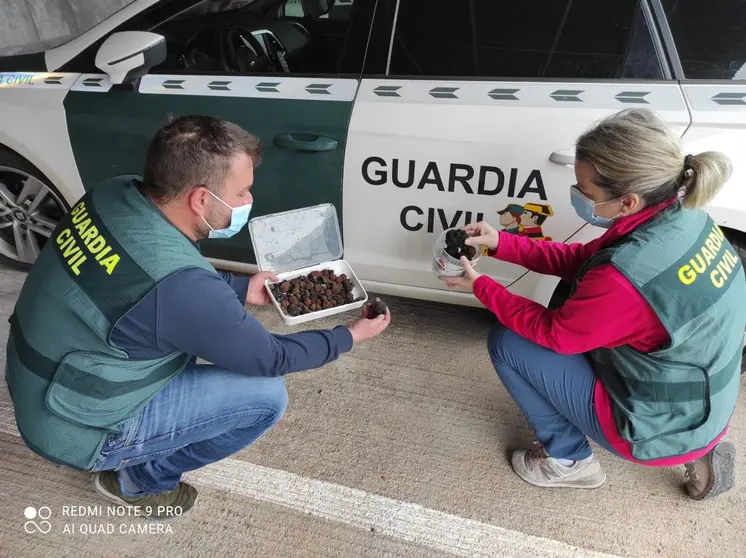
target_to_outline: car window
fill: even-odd
[[[34,29],[37,40],[19,43],[13,35],[12,31],[0,37],[0,56],[15,54],[30,54],[57,47],[81,35],[136,1],[134,0],[110,0],[103,2],[92,0],[83,0],[76,3],[72,16],[68,12],[69,8],[55,6],[60,2],[51,2],[48,7],[29,8],[32,14],[38,10],[44,17],[34,17]],[[12,6],[9,13],[13,13]]]
[[[690,79],[720,79],[725,80],[746,79],[746,3],[742,0],[719,0],[713,3],[702,2],[698,0],[664,0],[662,4],[670,27],[685,76]]]
[[[0,57],[18,55],[37,54],[64,44],[75,38],[77,34],[71,34],[33,42],[16,44],[0,47]]]
[[[661,79],[663,74],[640,0],[617,0],[613,2],[594,0],[527,0],[520,2],[500,2],[493,0],[474,0],[439,4],[428,0],[400,0],[389,70],[390,75],[511,78],[544,78],[607,79],[620,78]]]
[[[151,73],[263,75],[269,74],[336,75],[361,72],[370,22],[374,0],[317,0],[313,1],[287,0],[163,0],[121,26],[117,31],[133,30],[154,32],[165,36],[167,44],[167,61],[151,70]],[[93,63],[99,43],[88,50],[87,58],[69,66],[68,71],[97,72]]]

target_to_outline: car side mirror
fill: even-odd
[[[124,31],[114,33],[105,40],[98,50],[95,59],[95,66],[102,71],[109,75],[112,85],[118,85],[132,82],[147,74],[150,69],[160,64],[166,60],[167,50],[165,37],[154,33],[138,31]]]

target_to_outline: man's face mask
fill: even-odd
[[[231,221],[227,228],[219,229],[215,229],[202,217],[203,222],[211,229],[207,238],[230,238],[241,230],[248,222],[252,206],[251,203],[240,206],[235,208],[230,206],[215,194],[208,190],[211,195],[231,210]]]
[[[613,202],[618,200],[610,200],[603,202],[595,203],[584,195],[576,185],[571,186],[571,202],[576,212],[580,218],[593,225],[608,229],[611,226],[618,215],[612,218],[608,218],[600,217],[595,215],[595,206]]]

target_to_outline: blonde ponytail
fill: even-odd
[[[685,170],[683,179],[684,193],[682,203],[687,208],[697,209],[706,206],[717,194],[732,173],[732,164],[728,157],[719,152],[710,151],[691,156],[690,161],[690,170]]]
[[[683,196],[682,203],[687,208],[701,208],[714,198],[731,174],[731,162],[724,154],[717,152],[705,152],[687,157],[681,150],[680,137],[661,118],[648,109],[626,109],[608,117],[580,136],[576,144],[576,160],[589,162],[596,171],[596,184],[608,193],[610,200],[632,192],[641,197],[646,205],[654,205],[679,194]]]

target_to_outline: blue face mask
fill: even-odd
[[[211,192],[210,193],[213,197],[231,209],[231,221],[228,227],[221,229],[214,229],[202,216],[202,219],[210,229],[208,237],[212,239],[217,238],[227,239],[233,236],[241,230],[248,222],[250,213],[252,208],[252,204],[246,204],[235,208],[230,206],[217,196]]]
[[[576,212],[580,218],[593,225],[604,228],[608,228],[613,224],[616,217],[612,218],[608,218],[600,217],[595,215],[595,206],[611,202],[616,200],[609,200],[605,202],[595,203],[583,194],[575,184],[571,188],[571,202]]]

